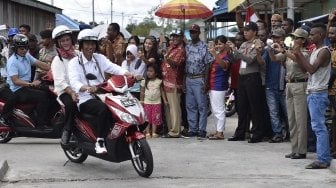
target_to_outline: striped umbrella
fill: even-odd
[[[172,0],[160,7],[155,13],[156,16],[164,18],[185,19],[192,19],[205,18],[209,17],[213,15],[213,12],[203,4],[200,2],[196,0]]]

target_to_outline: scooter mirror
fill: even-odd
[[[97,78],[94,74],[90,73],[86,74],[85,77],[89,80],[96,80]]]

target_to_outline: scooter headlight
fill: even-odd
[[[137,122],[134,117],[130,114],[124,112],[115,108],[112,108],[120,118],[123,121],[130,124],[137,124]]]

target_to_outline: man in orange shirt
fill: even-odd
[[[100,52],[106,56],[110,61],[116,64],[121,65],[124,59],[123,55],[125,50],[125,40],[123,35],[120,31],[120,27],[118,23],[110,23],[107,32],[107,36],[104,38],[100,47]]]

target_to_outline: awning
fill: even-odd
[[[68,29],[79,31],[79,23],[75,21],[69,17],[63,14],[56,14],[56,26],[63,25],[67,26],[68,27],[70,28]]]
[[[328,22],[328,14],[323,14],[325,15],[322,15],[314,17],[299,21],[299,23],[310,22],[321,22],[325,23]]]

